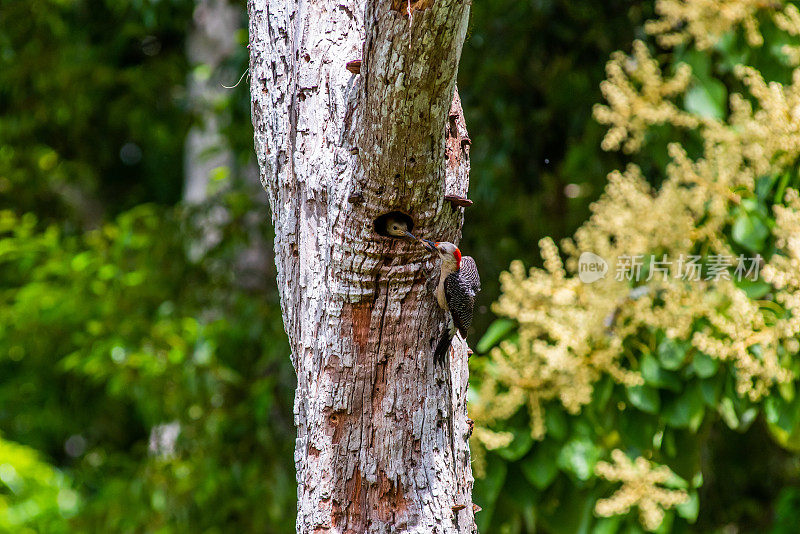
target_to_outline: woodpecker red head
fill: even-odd
[[[436,252],[442,260],[443,264],[451,267],[451,270],[460,270],[462,257],[460,250],[453,244],[449,242],[435,242],[423,239],[419,240],[423,242],[423,246],[431,252]]]

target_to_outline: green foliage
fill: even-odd
[[[0,438],[0,532],[26,533],[31,532],[47,532],[52,533],[69,532],[68,519],[73,516],[79,507],[79,498],[67,477],[42,460],[33,449]]]
[[[126,532],[249,531],[288,532],[293,530],[295,494],[291,397],[294,382],[267,245],[272,237],[259,188],[254,189],[242,171],[252,158],[252,130],[249,124],[249,97],[244,86],[218,102],[214,112],[233,118],[227,141],[235,151],[234,167],[216,170],[208,202],[191,208],[180,205],[184,141],[193,120],[183,87],[190,69],[184,49],[194,1],[13,0],[3,3],[0,31],[0,334],[0,428],[5,438],[23,444],[0,456],[0,473],[15,471],[27,485],[13,486],[0,474],[0,509],[8,501],[9,515],[0,515],[1,532]],[[240,73],[247,63],[246,32],[238,34],[241,47],[222,68]],[[248,251],[266,255],[255,271],[243,254]]]
[[[676,335],[672,324],[632,326],[619,316],[619,305],[608,317],[606,340],[620,334],[620,372],[633,372],[642,380],[627,383],[611,371],[592,376],[591,399],[573,409],[565,400],[579,384],[553,385],[560,365],[573,365],[555,357],[551,367],[542,366],[540,375],[520,378],[520,396],[530,396],[527,407],[487,423],[491,431],[511,438],[508,445],[493,449],[489,439],[485,458],[477,457],[486,477],[476,482],[475,500],[485,510],[477,516],[482,532],[643,532],[646,527],[657,532],[713,532],[731,529],[743,532],[788,532],[797,527],[795,510],[800,473],[797,467],[800,447],[800,395],[796,394],[799,372],[795,339],[777,343],[780,369],[792,371],[792,379],[773,381],[762,397],[740,382],[747,365],[699,350],[693,334],[718,327],[701,318],[688,325],[688,334]],[[730,30],[710,49],[698,50],[689,43],[658,51],[655,56],[665,75],[674,75],[680,62],[692,66],[692,78],[674,113],[710,121],[725,121],[731,113],[729,95],[749,92],[734,67],[740,63],[755,67],[767,81],[791,85],[793,68],[788,62],[781,45],[796,44],[763,13],[758,25],[765,44],[754,48],[741,28]],[[493,356],[473,358],[473,401],[484,401],[502,414],[518,393],[502,380],[487,401],[479,380],[514,374],[513,357],[537,351],[519,344],[540,342],[550,350],[558,337],[570,334],[546,313],[536,315],[543,306],[584,307],[591,302],[579,286],[553,284],[553,300],[541,298],[548,288],[543,279],[562,276],[563,271],[548,266],[539,279],[533,274],[523,280],[530,286],[513,285],[513,290],[531,301],[520,313],[517,333],[504,317],[491,325],[477,346],[479,353]],[[795,150],[777,150],[775,167],[757,175],[751,186],[732,187],[724,218],[727,222],[716,235],[733,253],[770,258],[791,255],[780,241],[779,207],[792,204],[785,192],[800,185]],[[691,129],[666,122],[647,125],[641,149],[630,157],[654,188],[644,198],[658,197],[659,186],[676,171],[668,146],[678,142],[694,160],[708,156],[709,139]],[[649,524],[643,507],[625,506],[623,501],[644,493],[640,479],[609,478],[608,460],[615,452],[668,467],[672,475],[659,483],[664,490],[683,492],[680,505],[665,505]],[[764,314],[764,331],[797,313],[786,300],[794,297],[794,288],[762,279],[736,282],[746,299],[753,299]],[[757,363],[766,361],[766,341],[744,344]],[[699,239],[692,253],[707,257],[714,249]],[[667,296],[656,294],[645,299],[653,309],[663,306]],[[721,315],[736,316],[735,303],[723,305]],[[763,97],[748,96],[755,109],[765,108]],[[619,212],[625,211],[627,198],[616,190]],[[536,418],[543,417],[546,433],[535,441],[539,427]],[[604,220],[595,224],[613,235],[613,225]],[[632,308],[642,300],[631,292],[627,300]],[[630,252],[661,254],[661,249]],[[666,220],[660,214],[651,213],[653,220]],[[545,397],[548,386],[559,392]],[[485,413],[476,413],[476,426]],[[628,224],[623,214],[617,224]],[[568,262],[566,272],[575,272]]]
[[[12,436],[66,462],[84,494],[85,506],[73,522],[91,531],[165,528],[176,521],[202,529],[224,524],[250,529],[291,524],[292,474],[285,466],[291,459],[293,429],[289,417],[292,378],[287,367],[287,344],[264,341],[284,339],[278,306],[264,288],[236,286],[243,273],[235,255],[249,241],[247,225],[228,203],[231,222],[224,226],[221,244],[207,252],[201,263],[186,260],[186,239],[200,239],[181,229],[187,217],[146,204],[119,216],[115,222],[83,235],[66,235],[55,226],[40,227],[32,215],[17,217],[5,211],[0,218],[0,269],[4,281],[0,319],[1,370],[6,379],[0,386],[0,425]],[[166,451],[152,450],[153,428],[170,421],[180,425],[176,443]],[[78,436],[79,449],[69,447],[69,436]],[[137,503],[121,508],[113,502]]]
[[[105,212],[115,213],[144,201],[175,202],[180,196],[182,161],[180,154],[192,118],[182,109],[187,66],[184,51],[185,32],[194,2],[187,0],[149,1],[119,0],[4,0],[0,36],[0,208],[12,208],[18,212],[36,211],[49,218],[72,220],[82,224],[97,225]]]
[[[535,243],[544,235],[566,237],[587,217],[589,203],[601,192],[608,172],[621,165],[618,156],[596,150],[605,130],[591,119],[591,106],[601,98],[599,84],[604,79],[604,62],[613,51],[630,45],[638,25],[653,13],[650,3],[611,0],[602,2],[559,0],[522,2],[515,0],[492,0],[472,3],[470,24],[459,68],[458,85],[472,141],[470,197],[477,203],[467,211],[461,248],[477,259],[484,289],[480,294],[473,328],[476,333],[484,332],[493,318],[487,308],[499,293],[498,275],[514,259],[521,259],[530,265],[540,261]]]
[[[69,523],[78,531],[212,531],[219,528],[287,532],[292,529],[294,494],[290,395],[293,377],[273,285],[241,286],[240,252],[269,239],[269,228],[246,223],[245,212],[263,213],[243,184],[241,168],[251,162],[252,139],[246,83],[215,103],[214,111],[224,117],[226,141],[236,154],[234,168],[219,171],[212,187],[222,193],[191,214],[181,206],[183,143],[194,118],[184,82],[193,71],[212,75],[207,65],[190,65],[183,50],[195,2],[184,0],[10,0],[3,3],[0,36],[0,207],[3,211],[0,254],[0,428],[8,438],[35,448],[45,460],[72,476],[81,507]],[[590,120],[590,107],[598,98],[605,57],[631,40],[635,25],[642,20],[642,6],[620,1],[607,3],[551,1],[529,4],[503,1],[476,2],[460,71],[460,88],[473,140],[473,209],[463,245],[481,263],[486,304],[497,296],[496,276],[512,257],[535,258],[529,243],[543,233],[566,235],[578,222],[617,157],[594,152],[603,130]],[[197,256],[198,228],[219,204],[235,215],[224,225],[222,243]],[[149,453],[151,430],[175,422],[181,426],[172,456]],[[240,46],[222,67],[230,86],[247,67],[247,30],[243,27],[235,36]],[[508,458],[523,457],[533,444],[523,431]],[[568,199],[563,187],[577,180],[581,194]],[[510,322],[494,328],[495,341],[508,337]],[[490,318],[484,307],[474,327],[481,332]],[[270,280],[271,273],[255,273],[258,280]]]
[[[0,531],[9,532],[292,532],[295,496],[291,397],[294,381],[271,272],[249,272],[241,260],[245,249],[263,250],[271,238],[262,203],[245,184],[242,169],[251,161],[252,139],[246,83],[214,103],[235,156],[233,168],[216,170],[208,204],[191,209],[181,206],[183,143],[194,118],[184,84],[191,72],[211,73],[207,65],[190,65],[183,50],[195,3],[188,0],[6,0],[0,18],[0,322]],[[660,531],[711,531],[730,524],[744,531],[795,532],[797,523],[800,396],[794,383],[780,385],[760,404],[736,395],[736,369],[653,329],[642,332],[628,365],[644,377],[643,385],[621,385],[604,375],[594,386],[593,400],[576,415],[554,399],[543,404],[546,438],[534,441],[524,409],[499,424],[513,438],[508,446],[487,454],[485,477],[476,482],[474,500],[485,509],[477,515],[482,532],[642,532],[636,514],[598,518],[593,507],[618,487],[594,474],[613,448],[649,455],[675,472],[671,485],[688,492],[689,501],[667,511]],[[487,333],[475,346],[478,354],[519,339],[514,321],[493,319],[485,306],[499,295],[498,274],[513,258],[538,263],[535,243],[542,235],[567,236],[584,220],[609,171],[633,160],[655,186],[664,177],[668,142],[677,141],[695,158],[704,147],[698,135],[662,125],[647,130],[645,149],[628,157],[598,151],[605,129],[590,119],[608,56],[642,35],[641,24],[654,15],[652,2],[539,0],[534,2],[476,1],[458,77],[472,140],[472,199],[463,245],[479,262],[484,285],[474,331]],[[693,79],[678,106],[707,119],[728,116],[728,96],[743,89],[733,70],[739,62],[757,66],[768,80],[790,81],[780,46],[790,40],[762,20],[765,46],[753,48],[739,29],[728,33],[710,50],[681,46],[656,56],[668,70],[683,61],[692,67]],[[773,205],[781,203],[787,188],[799,186],[796,168],[759,179],[755,192],[735,207],[724,235],[738,251],[769,256],[775,250]],[[222,65],[230,86],[247,67],[245,27],[237,31],[238,50]],[[741,282],[748,296],[780,314],[770,283]],[[201,229],[221,207],[228,216],[218,226],[220,240],[208,243]]]

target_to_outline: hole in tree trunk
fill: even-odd
[[[389,232],[394,229],[389,227],[390,224],[397,223],[405,223],[408,232],[413,232],[414,224],[412,218],[406,213],[399,211],[392,211],[381,215],[374,220],[374,228],[376,233],[382,236],[393,238],[395,239],[402,238],[401,236],[393,235]],[[395,225],[394,231],[397,231],[397,226]]]

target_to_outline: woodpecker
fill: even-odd
[[[415,241],[419,239],[409,232],[408,226],[406,222],[391,217],[386,220],[386,233],[393,237],[398,237],[402,238],[409,237]]]
[[[472,320],[475,297],[480,290],[480,280],[476,264],[473,258],[469,256],[462,256],[460,251],[454,244],[447,242],[437,242],[421,239],[422,244],[430,251],[438,254],[442,261],[440,275],[436,291],[437,302],[441,308],[445,310],[448,320],[448,324],[434,352],[434,358],[436,362],[443,362],[454,336],[459,331],[464,340]]]

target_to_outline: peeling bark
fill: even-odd
[[[468,196],[469,142],[454,84],[470,8],[464,0],[406,2],[399,10],[392,0],[249,0],[254,139],[264,187],[268,191],[276,233],[275,252],[283,315],[298,379],[294,415],[298,430],[295,457],[298,486],[297,532],[473,532],[472,480],[467,439],[467,357],[464,343],[454,342],[448,369],[434,366],[432,355],[445,320],[433,294],[436,276],[432,257],[419,245],[377,235],[373,221],[385,212],[400,211],[412,217],[415,233],[423,237],[458,242],[464,209],[445,201],[445,195]],[[354,60],[362,60],[358,74],[351,72]]]

